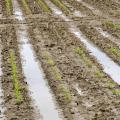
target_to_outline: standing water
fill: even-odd
[[[69,28],[70,32],[74,34],[77,38],[79,38],[80,41],[83,42],[86,47],[86,48],[90,53],[90,55],[94,56],[98,62],[102,65],[103,69],[104,72],[110,76],[113,80],[119,84],[120,84],[120,66],[113,61],[110,57],[108,57],[106,53],[105,53],[94,44],[92,42],[91,43],[89,39],[87,39],[77,27],[78,26],[73,23],[71,23],[70,25],[69,23]],[[54,14],[58,15],[59,16],[67,22],[68,21],[73,21],[70,19],[62,13],[62,11],[54,5],[51,1],[47,0],[45,0],[49,7],[53,10]]]
[[[4,116],[5,108],[3,104],[3,102],[4,102],[2,98],[3,98],[3,92],[1,88],[2,87],[1,84],[1,80],[0,83],[0,120],[5,120],[5,114]],[[0,51],[0,80],[2,75],[1,62],[1,49]]]
[[[54,103],[53,97],[51,93],[50,89],[47,84],[47,80],[46,82],[45,77],[41,67],[37,61],[36,60],[34,56],[34,52],[32,48],[30,47],[32,47],[29,43],[29,39],[27,31],[27,26],[23,25],[21,25],[17,30],[17,36],[20,41],[21,42],[25,44],[20,44],[19,47],[21,48],[20,51],[21,56],[25,62],[23,62],[23,68],[24,74],[26,78],[27,84],[28,82],[29,89],[31,92],[31,97],[32,97],[34,101],[34,105],[36,106],[39,111],[41,115],[43,120],[61,120],[60,116],[59,118],[58,110],[56,108],[55,101]],[[16,19],[20,20],[24,20],[24,17],[21,10],[19,5],[17,1],[15,0],[13,2],[13,8],[14,14],[16,18]],[[39,118],[36,120],[40,119],[42,118]]]

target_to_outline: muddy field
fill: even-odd
[[[41,0],[0,0],[0,77],[1,81],[0,84],[0,120],[120,120],[120,43],[120,0]]]

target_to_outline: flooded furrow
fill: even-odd
[[[73,22],[70,24],[69,22],[69,31],[73,34],[85,45],[87,50],[88,50],[90,55],[94,56],[98,62],[99,63],[102,65],[103,69],[104,72],[110,76],[113,80],[119,84],[120,84],[120,78],[119,80],[120,74],[120,66],[116,63],[109,57],[108,57],[106,53],[105,53],[99,48],[94,44],[92,42],[91,43],[89,39],[85,37],[82,33],[77,27],[77,25]],[[68,21],[72,21],[69,17],[65,16],[65,14],[57,7],[50,1],[49,0],[45,0],[48,5],[51,9],[55,15],[57,15],[63,19],[67,22]]]
[[[54,97],[51,92],[44,74],[40,64],[39,63],[36,59],[34,54],[35,54],[30,43],[29,42],[29,38],[27,30],[27,26],[23,25],[20,25],[19,28],[16,28],[17,32],[17,37],[20,43],[23,43],[19,45],[20,49],[20,54],[23,60],[22,66],[24,74],[26,78],[27,84],[28,82],[29,91],[31,92],[30,95],[32,97],[34,104],[33,103],[35,110],[37,107],[38,112],[40,113],[41,117],[35,119],[52,120],[61,120],[60,114],[56,105],[56,100],[55,102]],[[13,9],[15,17],[18,20],[23,20],[25,19],[18,3],[16,0],[14,0],[13,3]]]
[[[3,92],[1,84],[2,84],[0,80],[0,83],[0,120],[6,120],[5,115],[4,116],[5,109],[3,97]],[[2,74],[1,61],[1,49],[0,51],[0,79],[1,79]]]
[[[17,1],[18,0],[13,0],[13,14],[14,14],[16,19],[20,21],[26,20],[25,19],[23,16],[22,10],[21,10],[19,5]]]

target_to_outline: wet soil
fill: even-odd
[[[93,16],[91,17],[95,16],[94,15],[91,10],[90,10],[84,6],[80,3],[75,0],[62,0],[64,4],[66,1],[66,3],[70,3],[68,4],[74,7],[74,8],[80,11],[84,14],[88,16],[89,17]],[[70,8],[69,7],[69,9],[70,9]]]
[[[120,57],[119,50],[120,52],[119,46],[113,42],[109,39],[104,37],[98,32],[97,31],[93,26],[89,25],[89,26],[85,24],[82,25],[81,22],[79,26],[80,29],[84,34],[86,36],[98,46],[103,49],[103,51],[107,53],[114,61],[119,63],[120,65],[120,60],[119,62]],[[114,50],[115,48],[115,52]]]
[[[1,0],[0,3],[1,7],[2,6],[1,10],[2,8],[2,13],[4,16],[7,15],[6,8],[5,1]]]
[[[32,14],[38,14],[43,12],[42,9],[42,7],[41,9],[37,2],[38,1],[34,0],[36,1],[30,0],[28,1],[27,2],[27,3],[29,6],[32,12]]]
[[[2,14],[2,5],[0,3],[0,18]],[[1,3],[1,0],[0,1]]]
[[[88,55],[88,53],[79,40],[76,39],[72,34],[68,32],[67,28],[66,23],[56,22],[51,22],[48,27],[47,23],[43,24],[45,25],[41,24],[37,18],[36,22],[33,22],[33,26],[30,27],[30,34],[33,46],[34,47],[38,58],[41,62],[44,70],[47,76],[46,76],[49,82],[49,84],[53,90],[59,103],[63,110],[64,114],[69,120],[73,119],[77,120],[81,118],[86,120],[89,119],[93,120],[96,119],[100,120],[105,119],[112,119],[114,118],[119,119],[120,117],[118,114],[119,113],[119,109],[115,104],[119,104],[119,97],[115,96],[109,88],[109,82],[115,85],[118,90],[120,88],[106,75],[101,71],[101,67],[97,64],[95,60]],[[59,93],[57,90],[57,86],[60,82],[55,83],[55,79],[51,73],[48,69],[50,67],[46,61],[44,57],[44,51],[48,51],[54,61],[56,66],[57,66],[62,76],[62,80],[68,85],[70,90],[73,95],[72,104],[67,104],[67,107],[70,107],[70,111],[66,111],[66,104],[62,104],[65,102],[59,95]],[[85,55],[84,57],[80,56],[80,57],[75,53],[75,49],[79,47],[83,50]],[[76,88],[76,86],[78,86],[78,89],[83,92],[81,96]],[[101,76],[97,75],[96,71],[101,73]],[[116,114],[112,109],[117,110]],[[85,59],[86,57],[87,61]]]
[[[21,61],[18,48],[18,44],[24,44],[17,42],[15,27],[19,24],[27,24],[31,44],[32,44],[36,54],[36,58],[41,62],[45,75],[58,103],[64,115],[65,119],[70,120],[120,120],[120,87],[107,75],[103,71],[101,66],[94,58],[90,56],[84,45],[72,34],[68,30],[68,23],[64,22],[59,18],[47,13],[44,13],[37,3],[32,0],[27,1],[29,7],[31,11],[31,15],[25,16],[27,21],[19,22],[13,18],[9,18],[0,19],[1,26],[1,30],[0,32],[1,36],[2,54],[2,66],[3,72],[2,81],[2,85],[4,92],[5,105],[7,109],[5,113],[8,120],[14,120],[12,119],[21,120],[34,120],[34,111],[31,105],[31,99],[28,93],[28,86],[24,79],[23,71],[21,65]],[[117,48],[119,47],[108,39],[100,35],[94,28],[88,18],[82,18],[82,21],[80,22],[81,17],[76,23],[80,29],[84,34],[86,36],[97,45],[105,52],[116,62],[120,63],[119,57],[120,58],[119,54],[113,54],[110,50],[112,48]],[[15,50],[16,62],[19,74],[19,79],[21,87],[21,92],[23,96],[23,101],[17,105],[15,95],[15,90],[13,84],[11,67],[9,57],[9,50],[11,49]],[[85,2],[98,8],[102,11],[107,13],[108,15],[113,16],[117,19],[119,18],[119,5],[111,0],[104,3],[103,0],[99,1],[95,0],[85,0]],[[63,2],[67,2],[71,5],[76,9],[81,11],[82,13],[86,15],[93,21],[97,19],[101,23],[102,17],[95,16],[92,11],[80,3],[72,0],[62,0]],[[103,26],[100,24],[103,28],[111,33],[117,32],[117,36],[119,34],[119,30],[115,30],[107,26]],[[0,1],[2,5],[2,12],[5,17],[7,14],[6,12],[5,1]],[[24,14],[26,13],[20,0],[19,1],[20,5],[24,12]],[[56,72],[51,68],[55,68]],[[71,17],[75,20],[74,16]],[[45,56],[47,52],[47,57]],[[55,76],[57,73],[57,77]],[[65,87],[65,89],[62,88]]]
[[[31,14],[41,14],[43,12],[41,7],[38,5],[37,0],[33,1],[34,0],[28,0],[30,1],[27,0],[26,2],[28,6],[28,7],[31,11]],[[24,6],[21,0],[18,0],[19,4],[20,4],[22,9],[23,9],[23,12],[24,10],[26,14],[26,9],[25,11]]]
[[[120,58],[119,49],[119,45],[112,40],[108,38],[106,38],[99,33],[94,27],[96,26],[97,27],[101,26],[103,29],[104,30],[112,34],[110,35],[117,38],[113,38],[116,39],[118,38],[117,42],[119,43],[120,42],[119,40],[120,26],[119,22],[116,23],[108,21],[109,20],[102,20],[102,17],[97,17],[97,20],[96,18],[91,16],[91,20],[89,19],[88,21],[87,17],[83,17],[82,19],[77,20],[76,24],[78,24],[78,26],[80,29],[85,35],[86,36],[91,40],[97,45],[101,48],[116,62],[120,63],[119,58]],[[75,2],[72,2],[72,4],[67,1],[63,1],[63,3],[67,3],[66,2],[71,5],[72,5],[73,7]],[[71,19],[76,21],[75,17],[73,18]],[[82,13],[84,13],[81,10],[79,11]],[[80,21],[82,22],[77,22]],[[76,8],[75,6],[74,8]],[[85,11],[87,11],[86,9]]]
[[[20,60],[18,48],[18,44],[15,33],[15,28],[12,26],[6,26],[8,27],[1,28],[1,33],[0,31],[1,36],[2,52],[2,68],[3,72],[2,81],[2,86],[4,94],[5,104],[6,109],[7,109],[5,113],[7,120],[12,120],[14,119],[19,120],[24,119],[28,120],[32,120],[34,119],[33,114],[33,108],[31,106],[31,100],[28,95],[28,90],[26,82],[24,82],[24,78],[21,66],[21,62]],[[16,99],[15,90],[12,73],[12,70],[10,60],[10,49],[13,49],[15,52],[16,63],[18,72],[18,79],[20,83],[21,88],[20,90],[24,100],[19,103],[17,103]]]
[[[93,6],[97,9],[99,9],[104,13],[112,17],[112,16],[119,19],[120,13],[120,4],[117,3],[113,0],[99,0],[101,1],[95,0],[85,0],[83,1],[87,3],[92,6]]]
[[[108,21],[104,22],[103,22],[101,26],[101,28],[102,26],[104,30],[107,31],[112,35],[119,39],[120,39],[120,23],[115,23]]]

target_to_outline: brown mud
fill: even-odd
[[[7,120],[17,119],[18,120],[24,119],[29,120],[33,120],[33,108],[31,106],[31,100],[28,95],[28,90],[26,82],[23,80],[26,78],[24,78],[21,66],[20,55],[19,56],[18,44],[16,36],[15,29],[13,26],[9,26],[2,28],[1,35],[2,51],[2,68],[3,72],[2,81],[2,87],[4,91],[4,96],[6,109],[7,109],[5,113],[6,115]],[[20,89],[23,101],[22,99],[22,101],[18,103],[16,99],[15,88],[15,84],[13,79],[12,68],[10,61],[10,52],[11,48],[15,53],[16,62],[18,73],[18,78],[20,85]]]
[[[120,39],[120,23],[116,23],[109,21],[105,21],[107,22],[103,22],[101,26],[102,26],[105,31],[107,31],[112,35],[119,39]]]
[[[99,9],[104,13],[112,17],[112,16],[119,19],[120,17],[119,18],[120,14],[120,4],[119,4],[112,0],[99,0],[101,1],[95,0],[84,0],[84,1],[92,6],[93,6],[97,9]]]
[[[109,88],[109,83],[111,83],[115,85],[115,89],[118,89],[117,84],[116,84],[107,76],[102,72],[100,65],[98,65],[94,59],[90,57],[85,49],[80,42],[80,41],[75,38],[72,34],[68,32],[67,28],[66,23],[57,22],[52,24],[52,21],[48,26],[46,22],[43,26],[43,22],[41,25],[38,19],[36,22],[33,22],[33,26],[31,27],[30,34],[31,38],[33,38],[31,42],[33,45],[35,49],[38,58],[41,62],[44,70],[47,75],[47,79],[49,80],[49,84],[55,93],[56,97],[59,102],[60,106],[62,106],[63,111],[65,115],[68,119],[72,118],[73,119],[70,114],[73,114],[75,120],[82,117],[86,120],[89,118],[90,120],[98,119],[100,120],[109,118],[110,119],[115,118],[119,119],[120,117],[118,114],[110,110],[111,109],[118,111],[116,104],[120,103],[118,102],[120,97],[114,96],[113,92]],[[58,97],[59,93],[56,89],[56,83],[50,71],[48,70],[49,66],[47,62],[45,62],[44,53],[44,51],[48,51],[59,70],[65,83],[68,85],[70,90],[73,95],[73,97],[72,102],[73,102],[75,106],[71,106],[72,108],[72,113],[70,110],[67,114],[65,111],[66,106],[62,100],[62,103]],[[80,51],[83,56],[79,57],[75,51],[79,51],[78,47],[82,51]],[[83,95],[82,96],[77,93],[78,92],[76,88],[77,85],[79,90],[80,88],[81,90]],[[118,99],[118,100],[112,100],[114,99]],[[73,112],[74,109],[75,112]],[[55,82],[50,82],[53,81]],[[68,105],[70,108],[69,104]]]
[[[34,111],[31,105],[31,99],[28,93],[28,85],[26,84],[21,65],[21,61],[19,53],[18,44],[23,44],[18,42],[16,36],[16,32],[15,28],[19,24],[26,24],[29,28],[28,33],[29,31],[30,43],[32,44],[36,54],[36,58],[41,62],[45,75],[58,103],[64,114],[64,117],[68,120],[120,120],[120,87],[107,75],[103,71],[101,66],[94,58],[90,56],[84,45],[72,34],[68,30],[68,26],[69,22],[65,22],[59,18],[54,15],[43,12],[38,3],[32,0],[27,1],[27,4],[31,12],[29,15],[25,14],[26,12],[21,1],[18,0],[20,4],[26,18],[26,22],[19,22],[13,18],[5,18],[0,19],[1,30],[0,32],[1,36],[2,54],[2,67],[3,71],[2,82],[2,86],[4,93],[5,105],[7,109],[5,113],[8,120],[14,120],[12,119],[21,120],[34,120]],[[95,16],[90,9],[75,1],[71,0],[61,0],[67,2],[82,13],[88,16],[87,18],[82,18],[75,22],[83,33],[94,43],[97,45],[105,52],[116,62],[120,63],[119,47],[108,39],[106,39],[97,32],[91,24],[96,19],[100,22],[100,26],[112,33],[117,31],[117,35],[119,34],[119,30],[115,30],[104,25],[103,27],[101,24],[104,21],[101,21],[102,17]],[[23,101],[18,104],[15,97],[15,89],[13,84],[9,50],[12,49],[15,51],[16,62],[18,70],[19,79],[21,87],[21,93],[23,97]],[[93,3],[92,5],[98,7],[101,11],[106,12],[108,8],[109,10],[107,14],[116,18],[116,19],[120,18],[115,14],[119,14],[119,5],[112,1],[104,3],[103,0],[101,2],[85,0],[89,4]],[[5,1],[0,1],[2,5],[2,12],[5,17],[7,15],[6,10]],[[72,16],[74,21],[76,19]],[[90,22],[88,19],[89,16]]]
[[[109,55],[114,61],[120,64],[120,60],[119,62],[120,58],[120,53],[119,55],[120,51],[119,46],[110,40],[106,38],[105,39],[102,35],[101,36],[99,32],[97,32],[95,28],[89,25],[89,26],[85,24],[82,25],[81,22],[79,26],[80,29],[84,34],[86,36],[92,41],[94,42],[92,43],[94,43],[102,49],[103,49],[103,51]]]
[[[110,33],[111,35],[112,36],[118,38],[117,42],[119,43],[120,41],[119,42],[120,34],[120,26],[119,22],[115,23],[107,20],[106,18],[106,20],[102,20],[102,17],[97,17],[97,20],[96,18],[91,16],[91,19],[87,19],[87,17],[83,17],[81,20],[81,18],[76,21],[76,23],[80,29],[84,34],[86,36],[91,40],[105,52],[116,62],[120,64],[119,58],[120,60],[120,53],[119,55],[120,50],[119,46],[112,41],[108,38],[106,38],[99,33],[94,27],[96,26],[97,27],[102,27],[103,29],[104,30]],[[70,3],[71,0],[69,1],[65,1],[62,3],[66,2],[73,6],[75,7],[73,8],[78,8],[74,6],[76,5],[74,5],[77,1],[76,2],[72,2]],[[108,3],[111,8],[112,4],[117,9],[119,5],[117,5],[112,3]],[[85,14],[81,11],[83,10],[79,10],[83,15]],[[101,4],[104,3],[102,0]],[[77,20],[75,19],[73,18],[73,20]],[[86,12],[88,11],[86,10],[85,10]],[[79,2],[78,4],[80,4]],[[107,5],[107,2],[106,3]],[[81,22],[78,22],[79,21]]]
[[[89,16],[87,17],[91,17],[92,16],[93,18],[94,15],[91,10],[90,10],[84,6],[80,3],[75,0],[61,0],[64,2],[62,3],[67,2],[68,3],[76,9],[82,12],[84,14]]]

